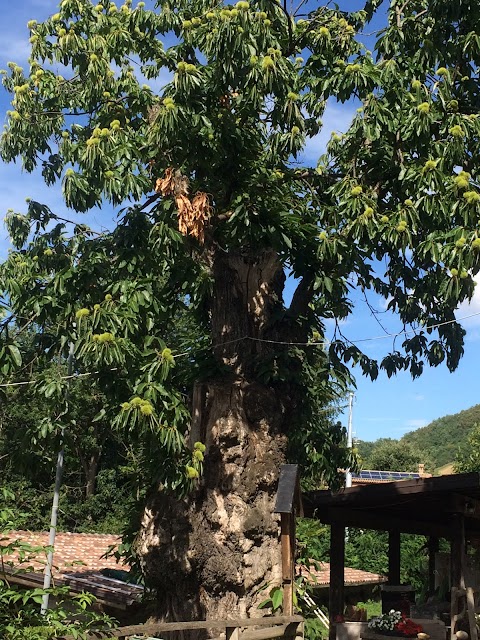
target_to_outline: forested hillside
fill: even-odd
[[[466,440],[476,422],[480,425],[480,403],[468,409],[452,415],[448,415],[437,419],[426,426],[406,434],[398,441],[382,438],[374,442],[358,442],[358,449],[361,459],[362,468],[378,468],[375,464],[381,459],[377,451],[383,449],[387,441],[391,448],[397,441],[403,448],[407,447],[419,461],[427,464],[427,470],[433,470],[443,465],[454,461],[457,451]],[[414,469],[404,469],[409,471]]]
[[[436,467],[452,462],[459,447],[466,438],[475,423],[480,423],[480,404],[456,414],[445,416],[434,421],[425,427],[406,434],[401,440],[402,443],[407,443],[416,449],[423,451],[433,462]]]

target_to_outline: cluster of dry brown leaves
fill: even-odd
[[[205,227],[211,215],[212,211],[207,194],[203,192],[197,192],[191,200],[187,192],[189,187],[188,178],[182,175],[180,171],[170,167],[166,169],[164,177],[156,180],[155,191],[165,197],[171,195],[174,197],[177,209],[179,231],[184,235],[190,235],[194,237],[202,244],[204,243],[205,233]]]

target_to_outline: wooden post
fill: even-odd
[[[388,531],[388,585],[400,585],[400,567],[401,563],[400,552],[400,532],[397,530]]]
[[[240,631],[239,627],[227,627],[226,630],[226,640],[239,640],[240,636]]]
[[[298,465],[286,464],[281,467],[275,508],[274,513],[279,513],[281,517],[280,523],[281,533],[282,575],[283,599],[283,613],[287,616],[293,615],[294,582],[295,574],[295,518],[296,506],[302,512],[298,469]]]
[[[435,570],[436,554],[439,549],[439,543],[438,538],[433,537],[429,537],[428,544],[428,551],[429,555],[428,562],[428,595],[434,595],[435,591]]]
[[[466,590],[467,608],[467,612],[469,624],[470,636],[470,640],[478,640],[478,635],[476,621],[475,610],[474,593],[472,587],[468,587]]]
[[[453,536],[451,546],[451,586],[461,589],[465,589],[465,533],[464,518],[462,514],[454,514],[452,518],[453,522]]]
[[[281,513],[281,542],[282,564],[283,603],[283,614],[287,616],[293,615],[293,599],[294,577],[295,538],[295,521],[294,514],[290,513]]]
[[[336,622],[343,616],[344,604],[344,573],[345,551],[345,525],[337,523],[332,523],[330,537],[330,575],[329,598],[329,613],[330,623],[329,640],[336,640]]]
[[[465,586],[465,529],[464,516],[458,512],[452,515],[452,525],[453,535],[451,543],[451,555],[450,559],[451,581],[451,639],[455,639],[456,625],[457,620],[464,616],[467,608]]]

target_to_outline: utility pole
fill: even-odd
[[[58,453],[57,460],[54,494],[51,513],[51,517],[49,539],[48,545],[52,548],[48,553],[44,576],[44,580],[43,589],[49,589],[51,585],[52,577],[53,557],[54,551],[53,549],[55,542],[59,503],[60,490],[62,481],[64,461],[64,436],[65,428],[62,427],[61,432],[60,449]],[[68,376],[73,375],[74,344],[70,342],[69,352],[67,360],[67,364]],[[41,613],[44,616],[49,606],[49,593],[45,593],[42,598]],[[68,387],[70,384],[70,378],[67,383],[67,389],[64,400],[68,401]]]
[[[352,449],[352,425],[353,403],[354,393],[350,391],[349,396],[349,411],[347,433],[347,445],[348,449]],[[348,488],[352,486],[352,475],[350,469],[347,469],[345,476],[345,487]]]

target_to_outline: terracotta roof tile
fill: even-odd
[[[53,573],[57,575],[74,570],[75,572],[98,571],[105,569],[118,569],[128,571],[129,567],[118,563],[114,557],[102,557],[111,546],[117,547],[121,541],[119,536],[108,534],[98,534],[70,533],[56,533],[54,556],[53,560],[54,564]],[[49,536],[48,532],[19,531],[11,531],[7,538],[11,541],[20,540],[35,547],[44,547],[48,545]],[[36,559],[28,563],[40,571],[45,565],[46,559],[45,553],[32,554]]]
[[[344,581],[345,585],[350,586],[365,584],[379,584],[387,581],[386,577],[382,575],[368,572],[352,568],[345,567],[344,574]],[[297,568],[297,572],[305,576],[309,583],[321,586],[327,586],[330,582],[330,563],[322,562],[316,566],[312,565],[308,568],[304,566]]]
[[[138,602],[143,592],[143,586],[128,583],[99,573],[105,569],[128,571],[130,567],[124,564],[118,564],[114,557],[103,557],[110,547],[117,547],[121,539],[115,535],[103,534],[57,533],[55,543],[53,574],[56,585],[68,585],[72,592],[89,591],[95,595],[100,602],[104,602],[113,607],[123,609]],[[5,555],[6,569],[10,575],[9,580],[25,586],[34,587],[43,585],[43,574],[46,562],[46,554],[44,550],[26,554],[26,562],[18,563],[18,554]],[[0,543],[5,546],[10,542],[21,541],[35,547],[44,547],[48,545],[49,534],[45,532],[13,531],[7,536],[3,537]],[[9,562],[13,563],[13,567],[9,566]]]
[[[121,541],[118,536],[107,534],[61,533],[56,534],[53,574],[57,579],[81,590],[86,589],[108,600],[113,598],[133,602],[141,588],[126,584],[122,590],[120,582],[104,578],[98,573],[103,569],[118,569],[128,571],[130,566],[118,564],[114,557],[103,558],[109,548],[117,546]],[[315,566],[306,567],[302,566],[297,567],[297,573],[305,576],[310,583],[323,587],[328,586],[330,579],[330,563],[322,562]],[[351,568],[345,567],[345,584],[351,586],[363,584],[376,584],[386,582],[385,576]],[[7,538],[11,541],[20,540],[34,547],[44,547],[48,545],[49,534],[45,532],[12,531]],[[31,556],[25,566],[33,566],[36,573],[23,575],[33,582],[38,582],[45,566],[46,555],[42,552]],[[126,594],[115,594],[120,590]],[[5,538],[1,544],[6,544]]]

